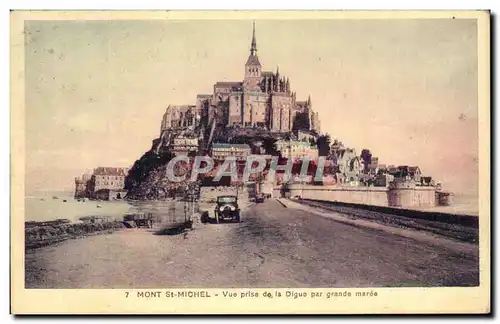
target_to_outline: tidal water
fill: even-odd
[[[452,200],[453,200],[451,206],[438,206],[430,208],[422,208],[420,209],[431,211],[447,213],[468,215],[475,216],[479,216],[479,200],[477,194],[467,194],[455,193]]]
[[[186,214],[193,211],[192,206],[186,206],[185,202],[181,201],[164,201],[150,202],[152,201],[141,202],[137,201],[129,202],[125,200],[107,201],[96,201],[88,200],[84,202],[79,202],[73,198],[73,192],[53,192],[39,192],[31,193],[25,197],[25,221],[46,221],[58,219],[67,219],[73,222],[77,222],[80,217],[89,216],[107,216],[117,220],[123,220],[123,216],[128,214],[145,213],[151,213],[155,216],[160,218],[162,222],[179,222],[185,219]]]
[[[25,221],[45,221],[59,219],[67,219],[76,223],[80,217],[89,216],[108,216],[117,220],[123,220],[123,216],[127,214],[142,213],[151,213],[163,222],[179,222],[184,220],[187,214],[197,210],[198,206],[191,206],[182,201],[151,201],[141,202],[137,201],[129,202],[124,200],[110,201],[93,201],[79,202],[73,198],[73,192],[53,192],[39,192],[31,193],[25,197]],[[478,203],[478,197],[475,195],[465,195],[455,194],[452,206],[436,207],[431,210],[442,212],[474,215],[479,216]]]

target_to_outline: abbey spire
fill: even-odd
[[[251,43],[250,54],[247,61],[246,66],[251,68],[254,69],[258,67],[260,70],[261,65],[258,59],[257,53],[257,49],[255,31],[255,22],[253,22],[253,30],[252,39]]]
[[[248,90],[256,90],[260,89],[261,75],[261,65],[259,61],[256,53],[257,49],[255,31],[255,22],[253,22],[253,31],[250,52],[250,54],[246,63],[245,67],[244,88]]]
[[[256,55],[257,49],[255,33],[255,20],[253,23],[253,33],[251,45],[251,56],[252,56]]]

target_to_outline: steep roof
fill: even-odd
[[[113,167],[97,167],[94,171],[93,175],[120,176],[126,176],[125,172],[123,168]]]
[[[167,108],[167,110],[171,109],[174,110],[183,111],[191,109],[192,107],[196,107],[197,106],[189,105],[169,105]]]
[[[311,143],[306,141],[301,141],[295,140],[291,141],[285,140],[278,140],[276,143],[276,145],[294,146],[309,147],[313,148],[317,147],[315,145],[311,145]]]
[[[233,148],[246,149],[250,149],[250,146],[247,144],[240,144],[222,143],[213,143],[212,148]]]
[[[258,59],[257,55],[250,55],[246,63],[246,66],[251,65],[256,65],[261,66],[261,65]]]
[[[243,83],[242,82],[232,81],[218,81],[217,83],[216,81],[215,87],[237,87],[242,86]]]
[[[420,171],[420,168],[417,166],[411,166],[407,169],[409,169],[409,172],[416,172],[417,170]]]
[[[313,131],[302,129],[301,129],[297,130],[297,133],[299,133],[299,132],[314,136],[317,136],[317,134]]]

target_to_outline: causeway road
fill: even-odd
[[[241,224],[196,224],[193,230],[177,236],[157,235],[150,229],[123,229],[111,234],[93,236],[68,241],[26,252],[26,272],[25,283],[27,288],[259,288],[388,287],[474,286],[479,284],[479,253],[477,244],[462,242],[458,243],[441,237],[427,236],[424,241],[413,235],[401,235],[392,231],[342,222],[333,218],[323,217],[305,208],[286,207],[277,200],[269,200],[264,203],[254,205],[243,212]]]

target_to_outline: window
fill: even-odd
[[[221,203],[229,203],[236,202],[237,198],[234,196],[219,196],[217,199],[218,202]]]

